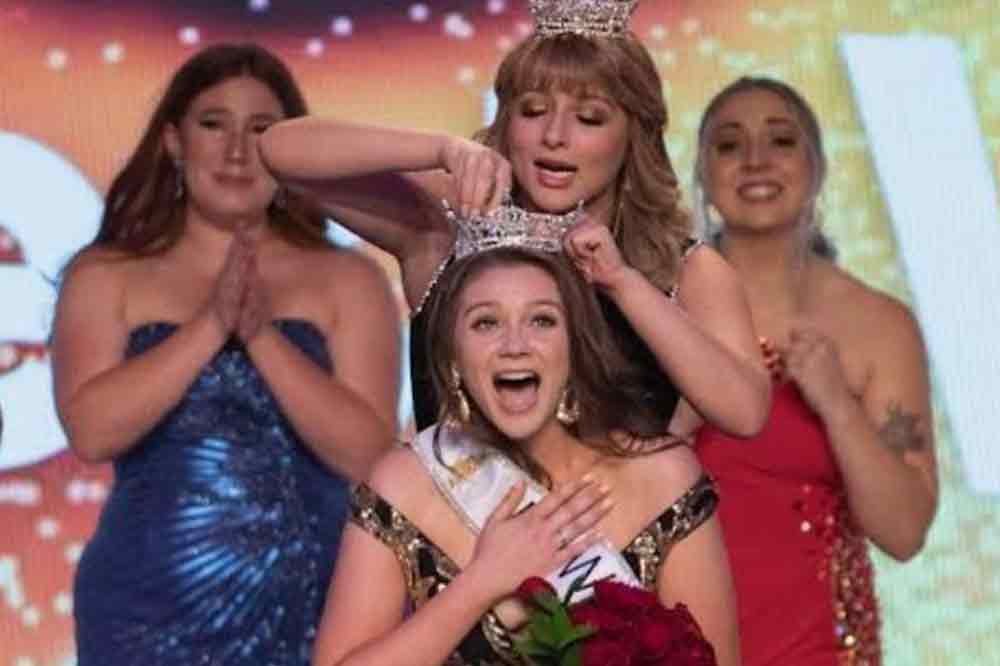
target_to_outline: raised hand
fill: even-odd
[[[568,232],[563,239],[564,251],[587,281],[602,289],[613,291],[619,284],[628,268],[608,228],[604,225],[585,218]]]
[[[512,180],[511,164],[500,153],[479,143],[458,137],[449,137],[445,140],[441,153],[441,164],[454,177],[457,201],[450,202],[453,208],[457,209],[462,217],[481,214],[501,204],[504,195],[510,191]]]
[[[839,400],[854,399],[844,373],[836,343],[814,326],[809,324],[799,324],[790,329],[788,346],[781,353],[784,360],[784,370],[787,376],[797,384],[803,396],[814,411],[822,416],[837,405]]]
[[[535,505],[517,513],[516,509],[524,495],[524,481],[515,485],[490,516],[479,536],[468,571],[476,570],[483,580],[494,586],[497,598],[511,594],[524,579],[533,576],[543,576],[581,553],[602,537],[595,526],[611,511],[613,504],[608,496],[610,489],[586,478],[551,492]]]

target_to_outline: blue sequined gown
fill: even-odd
[[[242,346],[232,340],[201,372],[181,402],[131,450],[115,462],[115,482],[94,535],[82,555],[75,583],[75,616],[79,666],[181,666],[243,664],[283,666],[307,664],[347,510],[348,483],[326,470],[298,438]],[[328,372],[332,366],[320,330],[305,320],[279,320],[273,325]],[[166,322],[140,325],[130,336],[127,355],[138,355],[166,339],[177,327]]]

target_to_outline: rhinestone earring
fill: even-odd
[[[580,417],[579,403],[572,397],[570,389],[567,387],[564,391],[557,407],[556,417],[559,422],[565,426],[569,427],[576,423]]]

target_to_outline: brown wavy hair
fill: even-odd
[[[268,87],[278,99],[287,118],[307,115],[307,105],[290,71],[278,58],[265,49],[255,44],[220,44],[204,49],[185,62],[172,77],[136,148],[110,186],[97,235],[90,245],[116,250],[128,256],[147,256],[163,253],[177,242],[184,231],[186,196],[176,197],[178,172],[163,145],[163,134],[168,124],[179,125],[195,98],[204,91],[228,79],[241,76],[253,77]],[[275,232],[293,244],[305,247],[327,246],[325,217],[316,202],[287,190],[280,206],[273,201],[268,209],[268,219]]]
[[[457,261],[446,270],[427,305],[427,352],[436,393],[441,397],[439,424],[459,413],[458,400],[451,382],[451,367],[457,355],[454,341],[461,295],[468,283],[489,269],[527,265],[541,269],[555,281],[565,309],[570,349],[569,390],[579,409],[580,418],[568,429],[587,446],[611,456],[628,457],[653,453],[671,445],[648,447],[647,439],[662,436],[662,416],[642,399],[634,368],[619,351],[592,287],[587,284],[565,256],[509,247],[475,254]],[[549,476],[523,449],[504,435],[486,418],[468,395],[470,421],[463,426],[468,433],[505,454],[539,481],[549,484]],[[613,430],[625,434],[621,441],[607,437]]]
[[[508,156],[507,132],[517,99],[527,92],[561,90],[576,93],[596,86],[624,110],[628,119],[628,144],[623,167],[616,182],[612,232],[627,262],[663,290],[669,290],[676,281],[683,245],[692,232],[690,216],[682,209],[680,188],[664,140],[668,117],[662,82],[648,51],[631,32],[622,36],[605,38],[563,34],[552,37],[531,37],[519,44],[501,63],[493,85],[499,108],[493,123],[476,133],[476,139]]]

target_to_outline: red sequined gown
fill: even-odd
[[[720,493],[719,514],[724,531],[738,597],[743,662],[745,666],[785,665],[808,666],[875,666],[881,663],[878,611],[866,541],[852,524],[839,472],[821,422],[804,401],[795,384],[779,381],[774,387],[772,412],[762,432],[752,440],[731,439],[708,425],[698,434],[697,451],[705,468],[717,481]]]

